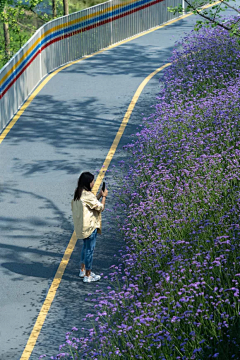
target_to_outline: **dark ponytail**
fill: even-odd
[[[80,176],[78,180],[78,185],[75,191],[74,196],[74,201],[76,200],[80,200],[82,194],[82,190],[84,189],[88,191],[91,191],[90,184],[94,179],[94,175],[93,175],[89,172],[83,172]]]

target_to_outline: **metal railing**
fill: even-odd
[[[177,16],[167,11],[167,7],[172,6],[177,6],[181,0],[134,0],[130,1],[114,0],[109,1],[89,8],[51,21],[43,25],[0,71],[0,133],[6,126],[39,83],[45,76],[60,66],[72,61],[83,57],[120,41],[164,23],[176,17]]]

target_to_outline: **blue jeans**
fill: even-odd
[[[93,255],[96,243],[97,231],[97,227],[88,238],[83,239],[83,245],[81,255],[81,263],[84,263],[85,265],[86,270],[90,270],[92,269]]]

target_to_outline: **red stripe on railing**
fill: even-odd
[[[22,74],[26,69],[35,59],[41,51],[41,49],[39,49],[29,62],[25,65],[15,78],[13,79],[2,93],[1,95],[0,93],[0,99],[2,98],[14,83]]]
[[[38,50],[34,56],[32,58],[23,68],[15,78],[9,84],[4,91],[0,95],[0,99],[2,98],[14,83],[21,75],[31,63],[32,63],[39,53],[52,44],[59,41],[77,34],[81,32],[84,32],[100,26],[119,19],[123,17],[144,9],[153,5],[161,2],[165,0],[156,0],[148,4],[142,5],[142,6],[135,9],[130,10],[124,14],[120,14],[112,18],[104,20],[96,24],[90,25],[84,28],[82,28],[73,32],[60,36],[52,40],[51,40],[44,45],[42,46],[41,50]]]
[[[84,28],[79,29],[73,32],[66,34],[62,36],[62,35],[56,38],[51,40],[47,43],[44,45],[43,45],[41,49],[43,50],[47,47],[55,42],[56,42],[74,35],[78,34],[78,33],[87,31],[100,26],[116,20],[123,17],[131,14],[138,11],[153,5],[160,2],[165,1],[163,0],[155,0],[149,4],[143,5],[141,7],[131,10],[126,13],[118,15],[112,18],[104,20],[96,24],[90,25]]]

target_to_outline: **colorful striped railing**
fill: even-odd
[[[166,22],[176,16],[166,10],[168,6],[175,6],[179,4],[179,0],[150,0],[130,1],[112,0],[102,4],[56,19],[42,26],[32,37],[4,67],[0,71],[0,132],[2,131],[34,89],[44,77],[55,69],[64,64],[95,52],[110,45]]]

